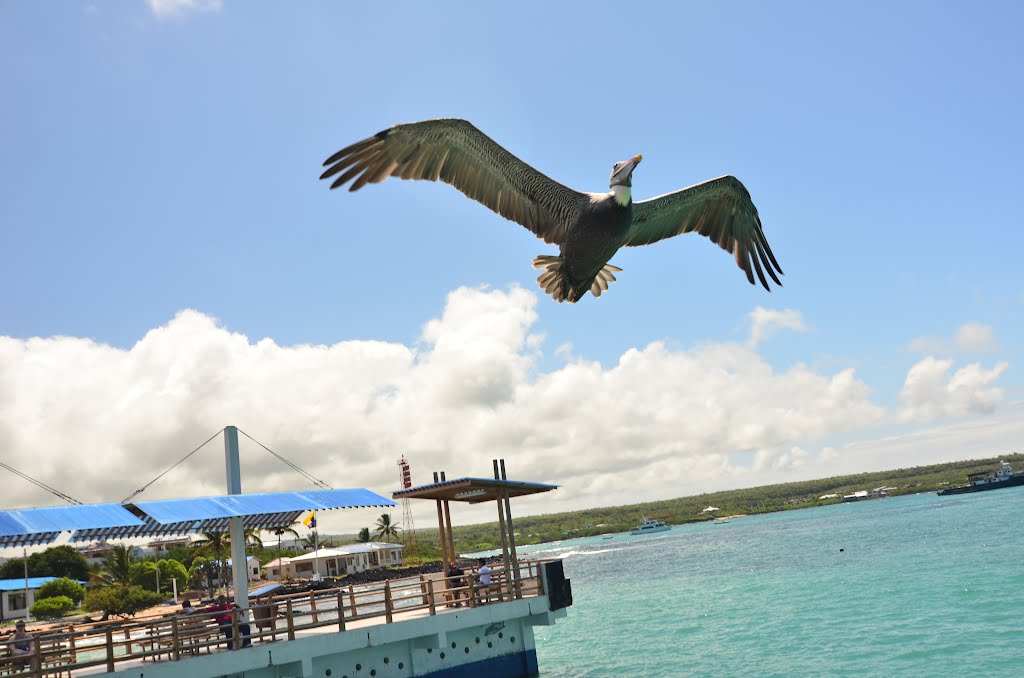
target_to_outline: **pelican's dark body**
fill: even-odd
[[[620,205],[612,194],[591,194],[591,200],[581,209],[579,217],[567,230],[560,252],[567,286],[566,296],[569,301],[576,302],[592,287],[598,274],[611,258],[621,247],[632,222],[633,205],[631,200],[627,206]]]
[[[631,174],[643,157],[639,155],[614,164],[609,182],[610,193],[580,192],[558,183],[517,158],[465,120],[439,119],[398,125],[342,149],[326,160],[321,179],[333,178],[332,189],[351,182],[350,191],[394,177],[445,182],[499,214],[527,228],[547,243],[559,245],[559,256],[540,255],[533,260],[533,267],[544,270],[537,279],[543,289],[557,301],[577,302],[588,291],[598,298],[620,269],[607,262],[621,247],[644,245],[692,231],[702,234],[732,254],[752,285],[755,272],[764,289],[771,291],[765,274],[778,284],[781,270],[763,234],[760,219],[745,187],[733,176],[724,176],[635,204],[631,196]]]

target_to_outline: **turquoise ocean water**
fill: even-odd
[[[1014,488],[946,498],[930,493],[735,519],[726,524],[681,526],[657,535],[573,540],[526,549],[537,556],[562,556],[575,596],[567,617],[551,627],[535,628],[541,678],[628,676],[1024,676],[1024,488]]]

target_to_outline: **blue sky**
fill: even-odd
[[[87,442],[112,465],[148,439],[163,451],[140,470],[142,476],[231,422],[325,476],[344,466],[329,482],[389,489],[395,458],[405,452],[423,470],[486,474],[491,456],[505,456],[514,475],[562,483],[566,508],[633,498],[608,493],[617,474],[629,471],[657,497],[1020,449],[1024,294],[1019,258],[1022,247],[1021,8],[1017,3],[656,3],[378,4],[315,3],[295,8],[262,2],[137,1],[0,4],[0,85],[3,89],[0,220],[6,257],[0,272],[0,438],[17,458],[35,455],[43,431],[56,486],[83,477],[63,462]],[[580,190],[605,191],[611,163],[643,152],[632,190],[642,200],[728,172],[747,185],[786,278],[772,294],[750,285],[726,254],[695,234],[619,253],[612,261],[625,270],[603,297],[561,306],[538,294],[531,257],[554,249],[445,185],[393,180],[350,194],[318,182],[321,161],[334,151],[395,123],[461,116],[549,176]],[[418,422],[402,435],[386,417],[360,439],[352,419],[402,401],[390,416]],[[261,387],[299,407],[289,423],[260,408]],[[232,400],[244,380],[221,366],[241,356],[256,371],[244,404]],[[440,387],[480,396],[439,413],[430,395]],[[564,379],[562,415],[529,409]],[[639,408],[626,432],[601,429],[632,404]],[[96,482],[80,492],[115,501],[118,487]],[[577,481],[553,456],[593,466]],[[319,357],[350,349],[362,357],[320,363]],[[47,504],[29,488],[8,501]],[[695,432],[696,422],[720,417],[721,429]],[[359,386],[348,370],[378,364]],[[200,472],[181,480],[214,492]],[[630,355],[652,364],[627,375]]]

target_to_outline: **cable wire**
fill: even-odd
[[[283,457],[258,441],[244,431],[238,429],[241,433],[275,457],[300,474],[308,480],[323,489],[333,489],[329,485],[308,473],[289,460]]]
[[[82,505],[82,502],[70,496],[35,479],[3,462],[0,462],[0,467],[6,469],[24,479],[68,502],[77,505]]]
[[[127,503],[145,490],[154,483],[176,467],[182,463],[219,435],[225,430],[222,428],[176,463],[161,473],[149,482],[120,502],[122,505]]]

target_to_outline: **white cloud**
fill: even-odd
[[[977,323],[968,323],[957,329],[955,340],[956,346],[961,350],[978,353],[994,350],[998,345],[994,337],[992,327]]]
[[[754,347],[764,339],[771,337],[780,329],[788,329],[801,332],[806,329],[800,312],[792,309],[779,311],[767,309],[759,306],[748,314],[751,325],[748,346]]]
[[[911,341],[908,348],[913,352],[937,354],[948,354],[956,352],[983,353],[994,351],[1000,347],[991,326],[978,323],[966,323],[958,328],[953,338],[925,337],[917,337]]]
[[[949,375],[953,360],[940,360],[930,356],[918,362],[909,370],[900,394],[905,405],[899,417],[906,421],[922,421],[945,417],[961,417],[969,414],[991,412],[1002,399],[1004,392],[993,384],[1008,368],[1008,363],[1002,362],[987,370],[977,363],[970,364]]]
[[[886,421],[885,411],[872,402],[870,390],[849,368],[825,374],[800,364],[778,371],[751,347],[736,343],[710,344],[683,351],[658,342],[626,351],[608,368],[574,354],[570,347],[546,347],[537,331],[536,294],[518,288],[502,291],[461,288],[451,293],[440,316],[425,323],[419,342],[346,341],[328,345],[284,346],[234,333],[203,313],[187,309],[125,350],[73,337],[18,339],[0,336],[0,443],[5,462],[83,501],[119,501],[172,465],[220,428],[231,423],[334,487],[368,487],[386,495],[397,486],[398,456],[410,459],[415,484],[429,481],[432,470],[458,475],[490,475],[492,458],[505,458],[510,476],[560,484],[562,491],[517,501],[516,515],[682,496],[711,490],[835,474],[835,465],[849,461],[845,448],[820,447]],[[1006,367],[968,366],[949,376],[949,366],[932,360],[914,367],[905,386],[908,408],[953,416],[990,409],[1000,398],[992,382]],[[217,439],[147,490],[139,499],[224,493],[222,445]],[[302,478],[242,436],[243,490],[250,492],[308,488]],[[10,477],[4,481],[3,504],[9,507],[59,503],[29,483]],[[349,532],[374,521],[379,510],[366,514],[339,512],[325,515],[324,529]],[[458,508],[455,521],[493,520],[490,510]],[[433,524],[433,507],[413,504],[422,525]],[[557,368],[542,370],[548,351],[565,359]]]
[[[188,12],[199,11],[203,12],[208,11],[219,11],[222,7],[222,0],[147,0],[150,8],[155,15],[161,18],[178,15]]]

